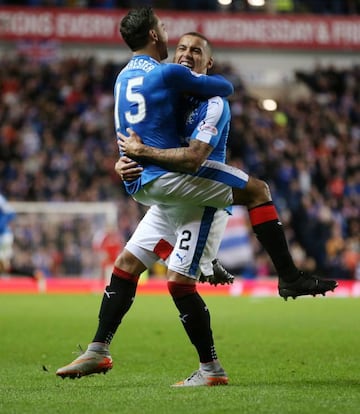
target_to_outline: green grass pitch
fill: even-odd
[[[311,413],[344,414],[360,412],[360,298],[300,298],[286,302],[279,298],[265,298],[204,296],[210,310],[218,355],[229,376],[229,386],[178,389],[169,386],[187,376],[198,367],[197,357],[181,326],[176,309],[168,296],[155,296],[139,295],[119,329],[112,344],[111,351],[115,367],[106,375],[101,374],[74,380],[57,378],[55,374],[56,369],[74,359],[78,343],[85,348],[96,328],[101,295],[1,295],[0,300],[0,414],[76,413],[169,414],[255,413],[260,414]]]

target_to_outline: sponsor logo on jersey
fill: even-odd
[[[207,123],[203,121],[198,127],[198,130],[203,132],[208,133],[211,135],[217,135],[218,133],[218,131],[216,127],[212,125],[208,124]]]

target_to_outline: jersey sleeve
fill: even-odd
[[[220,139],[224,126],[227,121],[224,112],[224,103],[223,99],[217,96],[211,98],[207,101],[206,105],[202,105],[201,113],[199,115],[200,120],[197,125],[194,129],[190,139],[197,139],[210,145],[213,147],[216,147]]]
[[[233,84],[220,75],[210,75],[212,76],[198,74],[179,64],[170,64],[163,64],[163,77],[165,84],[169,87],[174,88],[184,93],[208,98],[217,95],[225,97],[231,95],[234,91]]]

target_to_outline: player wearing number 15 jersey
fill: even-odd
[[[125,133],[127,128],[130,127],[139,134],[147,145],[158,148],[170,148],[181,147],[180,137],[183,126],[183,117],[185,108],[181,104],[183,95],[189,93],[204,97],[210,97],[215,95],[226,96],[232,93],[233,89],[232,85],[221,76],[209,76],[196,74],[185,67],[178,64],[161,64],[151,57],[144,55],[134,55],[118,76],[115,86],[115,125],[117,132]],[[132,194],[139,190],[139,185],[144,185],[169,171],[158,165],[147,163],[141,178],[141,184],[137,181],[131,183],[125,182],[125,186],[128,192]]]

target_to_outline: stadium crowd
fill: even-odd
[[[229,64],[219,64],[216,70],[233,80],[236,91],[231,98],[232,124],[229,139],[229,162],[267,181],[271,187],[275,203],[286,226],[294,255],[302,267],[316,268],[328,277],[353,279],[360,278],[359,256],[360,248],[360,67],[341,69],[330,67],[317,67],[310,73],[297,72],[297,81],[307,85],[309,92],[308,97],[282,101],[275,112],[265,111],[248,91],[238,73]],[[122,240],[126,241],[145,210],[127,197],[119,178],[113,170],[118,154],[113,125],[113,86],[115,78],[122,64],[98,61],[94,58],[66,58],[43,63],[32,61],[22,56],[2,56],[0,70],[0,192],[11,201],[116,201],[119,206],[119,226]],[[35,253],[30,246],[39,245],[35,256],[36,264],[49,274],[85,274],[93,267],[92,242],[86,234],[86,221],[65,222],[66,227],[55,229],[50,225],[41,226],[35,219],[20,226],[16,235],[18,260],[26,261]],[[263,275],[272,275],[270,263],[264,264],[264,256],[254,240],[257,271]]]

